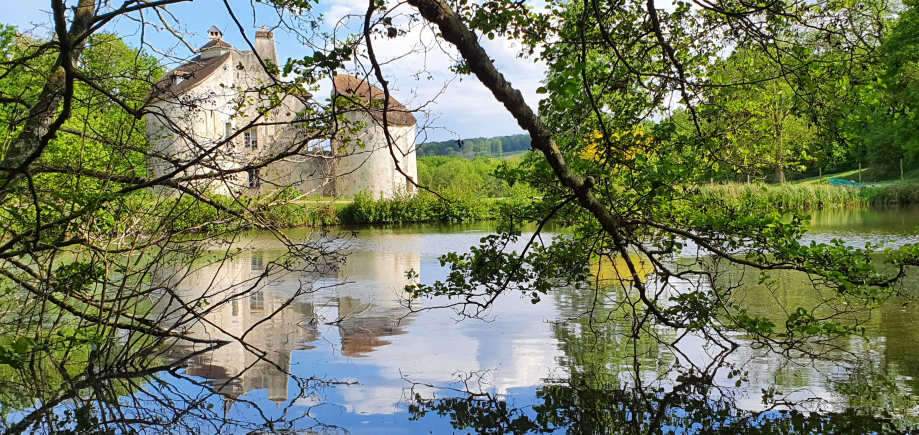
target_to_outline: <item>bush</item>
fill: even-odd
[[[877,187],[872,187],[864,189],[863,195],[870,204],[881,205],[898,205],[915,204],[919,203],[919,185],[902,185],[897,185]]]

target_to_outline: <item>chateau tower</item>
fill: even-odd
[[[336,75],[333,80],[333,97],[340,95],[359,98],[363,106],[345,114],[350,121],[365,125],[355,137],[361,141],[351,141],[346,144],[338,140],[335,146],[347,149],[347,155],[339,160],[336,168],[337,176],[335,182],[336,192],[341,195],[352,196],[361,191],[367,192],[375,198],[391,198],[400,194],[412,194],[418,180],[416,155],[415,132],[416,118],[399,102],[390,96],[386,116],[386,121],[392,146],[390,148],[384,129],[383,103],[384,91],[358,78],[347,75]]]

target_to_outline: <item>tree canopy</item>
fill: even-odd
[[[409,3],[459,51],[464,70],[477,78],[531,135],[533,152],[524,168],[501,172],[506,179],[537,186],[545,196],[531,208],[511,213],[500,235],[486,238],[470,253],[443,257],[453,270],[445,281],[412,287],[413,294],[449,295],[457,301],[449,305],[464,315],[477,316],[488,311],[498,296],[515,288],[537,300],[560,282],[574,285],[585,280],[590,261],[622,262],[622,289],[640,299],[635,308],[651,324],[659,324],[722,341],[727,330],[748,334],[776,349],[806,349],[810,342],[859,332],[851,316],[901,292],[900,281],[917,261],[915,244],[888,251],[881,264],[872,257],[879,246],[851,247],[840,241],[830,244],[800,242],[806,227],[805,214],[759,211],[700,200],[695,189],[713,169],[744,165],[737,152],[765,157],[781,171],[788,156],[807,157],[806,146],[816,138],[810,129],[826,113],[804,103],[818,99],[832,99],[836,90],[823,84],[847,83],[846,72],[860,67],[858,56],[832,56],[826,48],[829,41],[835,53],[875,53],[882,36],[862,5],[832,3],[788,2],[753,5],[735,2],[677,2],[672,12],[650,2],[551,2],[545,14],[516,3],[452,4],[439,0],[414,0]],[[789,314],[782,324],[751,315],[719,277],[734,268],[748,269],[769,283],[770,270],[794,270],[813,281],[815,291],[826,296],[817,306],[787,307]],[[524,53],[547,61],[549,70],[538,111],[528,106],[520,94],[496,68],[478,41],[477,32],[504,35],[521,43]],[[522,252],[510,251],[524,221],[542,224],[554,218],[576,223],[575,237],[539,243],[539,229]],[[650,275],[638,274],[643,264],[654,268]],[[685,116],[670,116],[675,105]]]

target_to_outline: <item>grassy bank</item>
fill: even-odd
[[[257,215],[260,223],[280,228],[333,226],[338,225],[473,221],[497,219],[503,207],[521,207],[530,200],[532,192],[522,190],[511,197],[498,199],[473,196],[467,193],[447,195],[443,198],[426,192],[410,197],[390,199],[374,199],[367,195],[359,195],[352,201],[325,199],[294,200],[294,194],[241,199],[242,204],[228,197],[214,196],[213,201],[242,215],[251,216]],[[894,205],[919,204],[919,183],[881,185],[862,189],[834,186],[827,183],[788,183],[781,185],[728,183],[700,186],[698,194],[704,202],[721,203],[731,207],[762,209],[802,209],[855,207],[873,205]],[[160,215],[159,210],[176,209],[181,211],[170,216],[180,216],[169,223],[173,230],[224,230],[223,223],[239,222],[230,214],[189,197],[171,199],[145,196],[134,200],[130,209],[144,211],[150,217]],[[96,224],[110,231],[123,231],[127,228],[116,228],[131,220],[114,215],[102,214]]]
[[[404,223],[411,222],[456,222],[494,219],[498,217],[499,208],[501,203],[509,200],[500,200],[489,198],[479,198],[470,196],[441,198],[425,192],[412,197],[389,199],[374,199],[366,195],[358,194],[351,203],[343,205],[338,211],[338,223],[347,225],[354,224]]]
[[[302,227],[316,227],[340,225],[439,222],[458,222],[497,219],[501,207],[514,205],[528,200],[524,197],[496,199],[454,195],[443,198],[424,192],[415,196],[391,199],[374,199],[367,195],[359,194],[351,201],[336,200],[278,201],[267,201],[262,198],[249,198],[244,208],[258,215],[261,223],[281,228]],[[220,221],[231,221],[232,216],[209,205],[194,202],[189,199],[159,201],[155,208],[165,207],[182,209],[181,218],[171,223],[176,229],[196,228],[206,222],[211,222],[207,229],[220,229]],[[217,197],[216,201],[232,210],[243,211],[242,205],[224,197]]]
[[[770,208],[774,207],[807,209],[812,208],[837,208],[876,205],[896,205],[919,204],[919,184],[904,183],[881,185],[864,188],[842,187],[824,183],[789,183],[778,185],[727,183],[728,184],[705,185],[700,187],[700,194],[705,200],[722,202],[729,206],[738,207]]]
[[[906,182],[888,184],[873,186],[863,189],[861,193],[871,205],[896,205],[919,204],[919,182],[907,180]]]
[[[814,208],[859,206],[869,204],[857,188],[840,187],[827,184],[791,184],[775,185],[728,183],[702,186],[700,194],[706,201],[721,202],[728,206],[735,207],[770,208],[774,207],[783,208]]]

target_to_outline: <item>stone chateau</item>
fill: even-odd
[[[169,72],[156,83],[149,96],[151,114],[147,116],[146,132],[154,152],[148,159],[149,176],[160,176],[183,167],[178,176],[200,176],[201,180],[188,181],[188,185],[228,195],[254,195],[289,187],[310,195],[352,197],[363,190],[378,198],[413,193],[412,180],[417,181],[415,116],[399,102],[390,97],[387,115],[390,136],[397,146],[388,148],[383,126],[381,105],[368,103],[384,99],[382,90],[356,77],[341,75],[334,77],[332,95],[358,96],[364,107],[351,109],[343,115],[361,128],[331,138],[315,139],[298,122],[297,114],[311,102],[309,93],[285,96],[280,104],[239,135],[239,130],[252,123],[260,109],[269,106],[257,89],[276,79],[267,74],[259,59],[279,65],[273,31],[257,30],[254,44],[255,52],[237,49],[223,40],[223,34],[215,25],[208,30],[210,41],[198,50],[198,56]],[[280,155],[285,157],[264,167],[247,170],[243,168]],[[228,174],[218,179],[207,175],[219,172]]]

